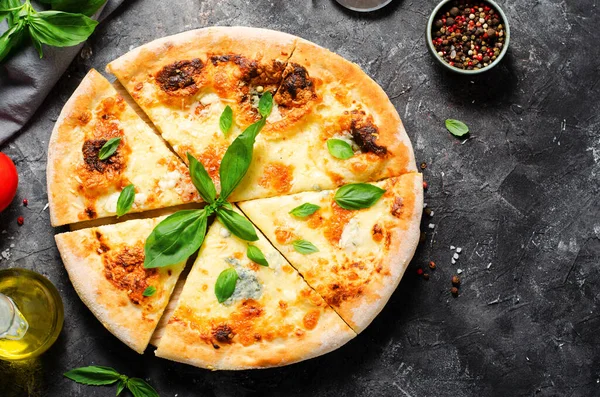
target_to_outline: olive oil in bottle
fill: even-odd
[[[36,357],[48,349],[56,340],[62,329],[64,314],[62,301],[54,285],[44,277],[34,272],[23,269],[6,269],[0,271],[0,360],[18,360]]]

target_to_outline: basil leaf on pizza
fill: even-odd
[[[155,294],[156,292],[156,287],[152,286],[148,286],[143,292],[142,295],[145,297],[149,297]]]
[[[219,220],[231,233],[240,238],[247,241],[257,241],[258,237],[254,228],[251,222],[241,215],[234,211],[223,207],[221,207],[216,209],[217,216]]]
[[[233,123],[233,112],[232,108],[228,105],[227,105],[220,116],[219,123],[220,128],[224,135],[227,135],[231,128]]]
[[[127,387],[134,397],[159,397],[159,396],[155,389],[142,379],[138,378],[129,378],[126,382]]]
[[[254,262],[262,266],[268,267],[269,265],[262,251],[257,247],[253,245],[248,245],[247,252],[247,257]]]
[[[348,210],[357,210],[371,207],[379,200],[386,191],[385,190],[373,185],[364,183],[357,183],[353,184],[347,184],[338,189],[334,197],[335,202],[341,207]]]
[[[212,204],[216,198],[216,189],[212,180],[208,174],[203,164],[198,161],[195,157],[188,152],[187,155],[189,166],[189,170],[192,182],[205,202]]]
[[[354,152],[351,145],[345,141],[340,139],[328,139],[327,142],[328,151],[333,157],[344,160],[351,158],[354,154]]]
[[[445,120],[445,125],[448,131],[455,136],[460,137],[461,137],[469,133],[469,129],[467,125],[461,121],[453,119],[449,119]]]
[[[319,252],[319,249],[314,245],[310,242],[305,240],[297,240],[292,243],[294,249],[298,252],[302,254],[307,255],[312,253]]]
[[[309,216],[313,214],[322,207],[319,206],[314,204],[309,203],[305,203],[291,210],[289,213],[294,216],[302,218],[305,217]]]
[[[231,267],[221,272],[218,277],[215,286],[215,294],[219,303],[222,303],[232,296],[236,286],[238,278],[239,277],[235,268]]]
[[[271,92],[266,91],[268,92],[264,93],[260,99],[259,104],[259,112],[263,118],[267,118],[270,114],[272,110],[273,106],[273,98]]]
[[[66,377],[78,383],[89,385],[109,385],[114,383],[121,379],[121,374],[112,368],[101,366],[88,366],[71,370],[63,374]]]
[[[120,217],[124,215],[129,212],[134,202],[135,198],[135,186],[132,184],[127,185],[121,192],[118,199],[117,204],[117,216]]]
[[[101,148],[99,152],[98,158],[101,160],[105,160],[111,156],[115,153],[120,143],[122,138],[120,137],[114,137],[116,138],[109,139]]]
[[[236,138],[227,150],[221,162],[219,170],[221,186],[221,191],[220,195],[223,199],[227,199],[246,174],[252,160],[253,150],[253,146],[257,135],[264,126],[266,122],[264,118],[259,121],[247,127],[243,133]]]
[[[207,212],[204,209],[200,210],[184,210],[176,212],[165,219],[156,226],[146,241],[144,249],[145,253],[144,268],[154,268],[168,266],[185,260],[195,252],[201,245],[204,240],[207,224]]]

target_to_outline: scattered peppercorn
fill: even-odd
[[[19,216],[17,219],[17,222],[19,226],[22,226],[24,223],[24,218],[23,216]]]
[[[432,210],[429,208],[425,208],[424,211],[427,216],[431,216]]]
[[[453,285],[456,287],[460,286],[461,281],[459,277],[460,276],[454,275],[451,280]]]
[[[417,273],[419,276],[423,275],[423,271],[420,267],[418,270],[417,268]]]
[[[432,34],[432,42],[437,54],[451,66],[461,69],[472,70],[477,70],[488,66],[498,58],[503,48],[506,35],[503,21],[498,11],[489,4],[484,2],[477,3],[472,1],[454,0],[445,7],[441,9],[434,19]]]
[[[428,281],[430,277],[428,273],[424,273],[423,276],[423,278],[427,281]]]
[[[28,200],[27,199],[23,199],[23,206],[28,206]]]
[[[427,163],[423,162],[420,164],[420,168],[422,169],[426,169],[427,167]]]
[[[436,269],[436,265],[434,261],[430,261],[429,264],[429,268],[433,270]]]
[[[452,287],[451,290],[452,295],[457,298],[459,291],[457,287]]]
[[[419,240],[419,243],[423,243],[426,239],[426,234],[425,232],[421,232]]]
[[[428,184],[425,180],[423,183],[423,189],[426,189],[424,190],[428,189]]]

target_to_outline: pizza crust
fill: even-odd
[[[62,259],[71,281],[80,298],[106,329],[135,351],[142,354],[146,348],[168,302],[176,282],[185,264],[182,263],[158,269],[158,281],[153,284],[157,289],[156,293],[139,304],[132,303],[126,292],[114,286],[105,276],[105,269],[102,259],[101,248],[97,248],[96,233],[100,233],[106,240],[106,245],[111,249],[116,249],[120,246],[131,246],[145,239],[162,218],[155,219],[134,220],[115,225],[111,225],[59,234],[54,237]]]

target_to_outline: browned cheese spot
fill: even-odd
[[[392,215],[398,218],[402,218],[403,205],[403,201],[401,197],[396,197],[392,203],[391,212]]]
[[[132,303],[139,304],[144,300],[143,293],[146,288],[150,285],[156,285],[156,281],[159,277],[157,269],[145,269],[143,266],[145,256],[144,251],[144,242],[140,241],[136,245],[130,246],[124,246],[114,249],[103,255],[102,259],[104,266],[104,275],[108,281],[117,288],[126,292]]]
[[[259,185],[267,189],[270,189],[280,194],[288,193],[291,189],[293,180],[293,173],[294,167],[290,165],[286,165],[278,162],[274,162],[267,165],[265,168],[263,176],[259,180]]]
[[[205,64],[199,59],[195,59],[178,61],[163,67],[155,76],[157,82],[161,89],[168,94],[174,96],[190,96],[196,93],[199,89],[197,84]]]
[[[320,317],[320,311],[318,310],[313,310],[309,312],[304,316],[303,320],[303,324],[306,329],[311,330],[315,328],[316,327]]]
[[[366,116],[364,111],[353,110],[351,113],[351,126],[350,131],[353,139],[363,152],[370,152],[383,157],[387,152],[387,148],[376,143],[378,137],[379,131],[376,125],[374,124],[371,116]]]
[[[283,79],[275,98],[275,102],[280,106],[289,108],[296,107],[301,107],[305,105],[310,101],[316,99],[315,85],[313,79],[311,79],[306,69],[302,66],[292,62],[285,71],[283,77]]]

